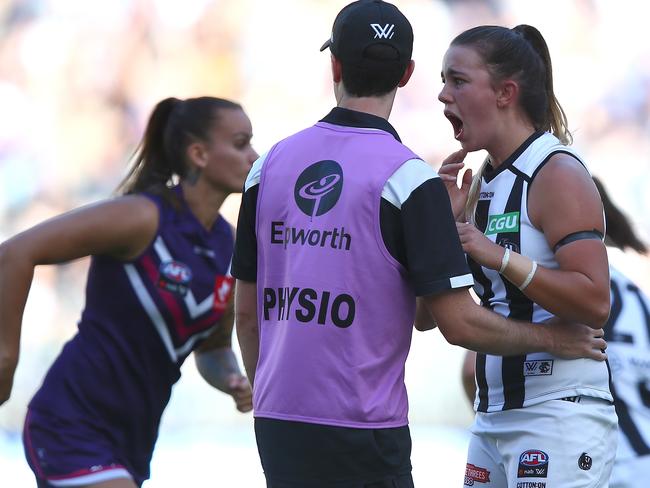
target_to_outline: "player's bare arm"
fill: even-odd
[[[235,290],[235,318],[237,334],[246,373],[248,377],[250,384],[254,385],[255,372],[257,365],[259,354],[259,336],[257,312],[257,286],[256,282],[249,282],[242,280],[237,280]]]
[[[217,389],[232,396],[239,411],[244,412],[252,410],[252,393],[250,385],[246,377],[242,373],[232,347],[232,335],[234,323],[234,297],[230,297],[226,310],[214,330],[194,352],[194,356],[197,369],[206,382]]]
[[[9,398],[18,357],[22,318],[35,267],[39,265],[62,263],[93,254],[103,254],[125,259],[135,257],[146,248],[155,233],[157,222],[157,207],[144,197],[122,197],[78,209],[46,221],[17,235],[0,245],[0,405]]]
[[[507,250],[491,241],[470,223],[456,223],[463,248],[476,261],[486,267],[497,270],[512,283],[520,287],[526,296],[552,313],[569,321],[578,321],[596,328],[602,327],[609,315],[609,274],[605,247],[600,237],[604,232],[603,213],[599,195],[587,171],[573,157],[563,154],[553,156],[536,177],[530,188],[528,204],[531,221],[544,235],[551,248],[558,246],[555,255],[560,269],[551,269],[535,264],[530,259],[511,250]]]
[[[543,168],[532,183],[529,194],[529,213],[532,223],[542,231],[550,247],[555,249],[555,257],[560,267],[556,270],[539,269],[526,291],[528,297],[559,317],[582,322],[599,329],[605,323],[609,314],[610,301],[608,260],[605,245],[599,237],[605,233],[602,203],[598,192],[590,175],[575,159],[565,154],[555,154]]]
[[[523,354],[531,352],[547,352],[564,359],[589,358],[603,361],[607,356],[602,352],[606,346],[603,329],[593,329],[583,324],[559,321],[542,325],[508,319],[478,305],[473,300],[467,289],[453,289],[446,292],[423,297],[442,334],[448,342],[479,352],[504,356]]]

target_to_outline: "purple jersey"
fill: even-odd
[[[136,479],[148,479],[150,461],[162,413],[170,398],[172,386],[180,377],[180,365],[201,340],[211,333],[222,314],[229,281],[222,280],[228,273],[233,247],[233,237],[230,225],[220,216],[210,231],[205,229],[186,206],[181,190],[177,187],[180,206],[177,210],[157,196],[146,195],[157,204],[160,214],[158,231],[148,248],[135,261],[123,262],[104,256],[93,256],[88,276],[85,307],[79,325],[79,331],[67,344],[48,372],[43,385],[30,402],[30,409],[70,421],[76,421],[107,433],[116,449],[124,456],[124,462]]]

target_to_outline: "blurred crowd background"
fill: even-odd
[[[110,196],[124,174],[153,105],[162,98],[213,95],[240,101],[253,121],[254,145],[261,154],[274,142],[320,119],[333,106],[328,53],[318,52],[344,0],[0,0],[0,240],[62,211]],[[644,4],[633,0],[530,0],[393,0],[411,20],[415,31],[415,75],[398,96],[391,120],[405,142],[435,167],[458,146],[438,100],[441,59],[451,39],[462,30],[480,24],[514,25],[525,22],[539,28],[549,44],[554,65],[556,93],[564,107],[579,150],[595,175],[600,176],[614,199],[631,218],[647,242],[650,234],[650,44],[645,40],[648,27]],[[65,266],[38,268],[25,315],[21,356],[12,399],[0,409],[0,466],[9,446],[18,445],[26,405],[61,346],[74,332],[83,301],[86,259]],[[464,432],[473,415],[461,392],[459,373],[462,351],[449,345],[436,332],[416,334],[407,371],[414,438],[433,426]],[[172,436],[180,434],[191,449],[193,432],[204,434],[201,451],[210,450],[210,435],[232,455],[239,443],[251,447],[252,437],[234,435],[230,451],[228,433],[239,427],[248,433],[252,417],[236,414],[229,399],[211,389],[198,378],[192,361],[188,361],[163,423],[158,459],[164,459],[173,447]],[[650,260],[616,252],[611,260],[650,291]],[[224,213],[234,224],[239,198],[228,199]],[[468,159],[474,167],[485,155],[473,153]]]

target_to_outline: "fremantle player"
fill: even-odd
[[[251,145],[252,125],[240,105],[210,96],[184,100],[166,98],[154,108],[130,173],[120,187],[122,196],[58,216],[11,238],[0,246],[0,403],[8,399],[17,362],[22,316],[35,265],[60,263],[91,255],[86,290],[86,302],[77,333],[64,347],[29,406],[24,429],[25,454],[40,487],[80,486],[110,488],[134,488],[149,477],[149,465],[157,436],[160,419],[185,359],[194,350],[199,371],[212,386],[232,395],[240,412],[252,409],[250,386],[241,374],[231,348],[232,316],[230,293],[233,279],[228,272],[235,238],[231,227],[218,212],[228,194],[239,191],[256,155]]]

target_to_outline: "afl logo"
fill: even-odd
[[[297,179],[294,189],[294,197],[297,205],[303,213],[313,218],[324,214],[333,208],[337,203],[341,193],[343,184],[343,179],[342,168],[336,161],[330,160],[324,160],[313,164],[304,170]]]
[[[549,461],[549,456],[544,452],[540,450],[528,450],[520,454],[518,470],[517,474],[519,478],[536,477],[547,477]]]
[[[538,450],[530,450],[521,454],[519,462],[523,465],[533,467],[542,465],[548,463],[548,456],[545,452]]]
[[[178,261],[168,261],[160,263],[158,285],[162,288],[173,293],[179,294],[184,296],[187,292],[192,277],[192,273],[189,267],[183,263]]]

